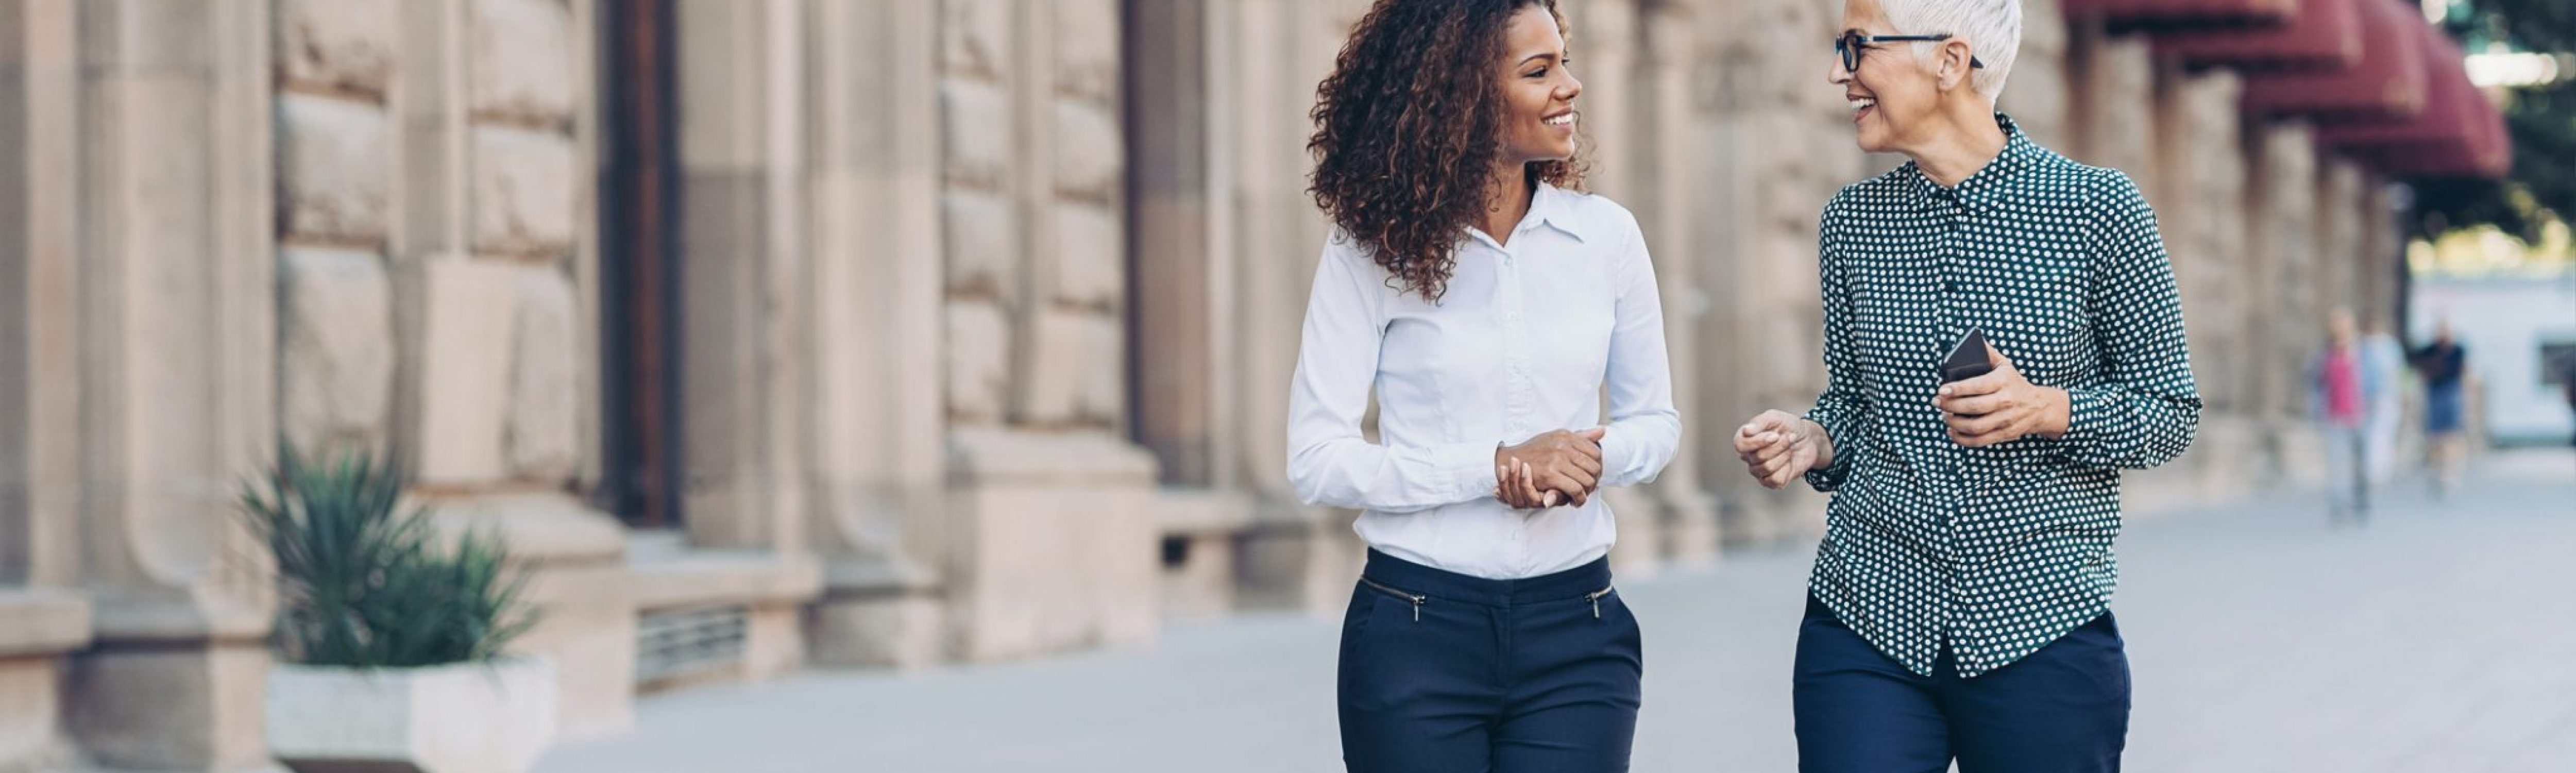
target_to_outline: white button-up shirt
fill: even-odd
[[[1605,555],[1617,536],[1608,503],[1596,495],[1585,506],[1519,511],[1495,498],[1497,446],[1521,443],[1542,432],[1598,427],[1605,388],[1611,417],[1603,444],[1603,487],[1650,482],[1674,455],[1681,427],[1673,402],[1658,289],[1641,232],[1630,212],[1607,199],[1541,185],[1506,247],[1473,228],[1462,242],[1446,292],[1438,304],[1402,289],[1360,243],[1338,232],[1328,241],[1314,282],[1290,398],[1288,476],[1307,503],[1364,510],[1354,528],[1369,545],[1403,560],[1486,579],[1520,579],[1571,569]],[[1379,442],[1366,440],[1360,429],[1373,387],[1377,393]]]

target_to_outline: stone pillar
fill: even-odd
[[[1231,256],[1235,280],[1226,296],[1239,319],[1227,369],[1237,373],[1236,409],[1229,420],[1236,428],[1235,473],[1252,500],[1251,520],[1238,539],[1239,604],[1250,607],[1302,609],[1320,615],[1339,609],[1349,598],[1364,550],[1350,528],[1355,512],[1303,506],[1287,481],[1285,443],[1288,394],[1311,283],[1330,226],[1304,192],[1313,162],[1305,150],[1316,85],[1331,72],[1334,58],[1367,3],[1360,0],[1247,0],[1208,3],[1213,89],[1211,157],[1227,161],[1212,169],[1216,219],[1210,235],[1214,249]]]
[[[80,373],[79,322],[80,230],[78,72],[75,0],[0,0],[0,770],[51,770],[71,762],[63,721],[65,661],[92,640],[91,601],[78,588],[81,565],[81,380],[60,375]]]
[[[261,712],[273,596],[255,560],[259,548],[238,525],[230,493],[272,457],[276,258],[272,250],[269,4],[245,1],[185,3],[91,0],[76,4],[80,157],[76,165],[79,227],[78,337],[80,394],[81,584],[95,604],[95,645],[74,658],[67,677],[66,724],[88,763],[114,769],[229,771],[268,769]]]
[[[2341,309],[2355,315],[2356,322],[2367,322],[2360,289],[2363,271],[2370,262],[2365,254],[2363,185],[2366,174],[2355,162],[2339,157],[2322,157],[2318,160],[2316,202],[2316,247],[2319,261],[2316,281],[2320,285],[2321,305],[2326,310]]]
[[[1210,18],[1227,12],[1208,0],[1130,0],[1122,4],[1127,173],[1128,265],[1134,279],[1127,344],[1132,438],[1156,455],[1164,494],[1157,529],[1166,546],[1161,567],[1161,607],[1172,617],[1211,616],[1237,607],[1238,584],[1293,582],[1293,578],[1242,576],[1234,559],[1251,510],[1241,483],[1234,411],[1241,375],[1230,367],[1241,320],[1230,301],[1238,256],[1216,242],[1232,226],[1221,213],[1213,184],[1231,173],[1234,160],[1213,150],[1223,129],[1213,112],[1226,109],[1211,85],[1224,77],[1219,61],[1231,55],[1212,43],[1223,38]]]
[[[808,68],[812,275],[815,340],[815,472],[811,543],[824,560],[823,598],[809,610],[807,633],[813,658],[827,664],[919,667],[941,657],[941,607],[936,594],[945,500],[944,455],[931,451],[943,431],[940,334],[942,294],[937,39],[919,32],[938,26],[937,0],[814,4],[807,26],[805,53]]]
[[[2129,174],[2143,190],[2154,190],[2154,92],[2157,73],[2149,40],[2143,36],[2112,36],[2102,30],[2099,19],[2086,18],[2073,27],[2067,57],[2072,109],[2069,124],[2074,142],[2064,152],[2083,163],[2117,169]]]
[[[802,171],[805,149],[801,109],[803,4],[790,0],[683,0],[679,5],[679,135],[683,193],[681,286],[686,455],[685,524],[695,546],[790,550],[802,543],[802,530],[791,525],[804,497],[795,475],[805,463],[798,424],[808,419],[801,409],[809,363],[801,354],[813,324],[804,286]]]
[[[2238,77],[2223,70],[2197,76],[2167,68],[2156,83],[2155,190],[2149,192],[2180,286],[2196,381],[2205,402],[2200,433],[2182,464],[2199,482],[2204,496],[2226,496],[2254,486],[2253,464],[2260,451],[2257,434],[2249,427],[2244,384],[2260,361],[2249,357],[2245,335],[2248,304],[2258,301],[2244,289],[2257,267],[2246,255],[2245,212],[2246,159],[2239,141]]]
[[[1698,445],[1698,463],[1722,503],[1723,537],[1728,544],[1755,544],[1822,533],[1823,498],[1801,487],[1780,492],[1765,491],[1749,478],[1732,448],[1732,429],[1766,408],[1802,413],[1825,385],[1815,229],[1824,204],[1839,188],[1894,165],[1893,160],[1869,158],[1855,148],[1841,92],[1822,81],[1830,56],[1813,41],[1829,40],[1840,10],[1825,3],[1763,1],[1694,3],[1697,35],[1711,43],[1691,64],[1695,185],[1708,197],[1695,208],[1687,250],[1702,262],[1693,276],[1708,295],[1710,310],[1700,317],[1701,385],[1681,409],[1701,431],[1684,434]]]
[[[2249,407],[2267,437],[2269,480],[2297,479],[2312,480],[2322,475],[2321,460],[2307,422],[2308,393],[2302,376],[2322,337],[2323,312],[2317,301],[2315,241],[2315,152],[2304,124],[2285,122],[2245,126],[2247,165],[2247,260],[2256,267],[2247,284],[2252,298],[2261,299],[2245,306],[2247,351],[2254,381]]]
[[[1157,627],[1152,458],[1112,434],[1126,415],[1122,313],[1127,292],[1119,192],[1123,185],[1116,110],[1120,68],[1115,5],[1107,1],[943,0],[941,23],[940,85],[943,144],[950,511],[947,575],[956,650],[968,659],[993,659],[1080,646],[1145,642]]]
[[[79,371],[80,180],[79,153],[83,123],[78,109],[77,8],[73,0],[13,0],[0,3],[0,82],[0,587],[23,585],[63,586],[78,581],[81,388],[77,379],[42,377]]]
[[[417,466],[421,496],[447,529],[493,529],[537,572],[529,594],[543,618],[516,646],[554,659],[559,680],[561,734],[581,739],[630,725],[635,633],[621,528],[568,493],[598,468],[596,274],[594,77],[590,63],[593,0],[289,0],[278,5],[279,151],[284,350],[279,365],[285,437],[309,449],[397,447]]]
[[[1704,262],[1690,254],[1693,225],[1707,208],[1700,181],[1690,174],[1704,148],[1696,144],[1691,69],[1701,59],[1704,43],[1695,33],[1699,15],[1691,5],[1667,0],[1643,2],[1640,22],[1639,103],[1646,110],[1635,115],[1636,127],[1629,140],[1658,161],[1638,167],[1640,200],[1632,205],[1656,257],[1676,405],[1689,407],[1705,385],[1706,375],[1701,369],[1703,316],[1710,312],[1709,294],[1703,280]],[[1688,438],[1692,431],[1686,421],[1684,441],[1656,483],[1648,489],[1661,509],[1659,557],[1682,566],[1703,566],[1716,560],[1722,537],[1718,501],[1703,485],[1700,458],[1705,446]],[[1723,420],[1697,429],[1698,433],[1727,432]]]
[[[2024,0],[2021,44],[1998,107],[2013,116],[2026,135],[2044,147],[2065,151],[2073,140],[2070,106],[2075,100],[2070,91],[2070,47],[2072,38],[2061,10],[2061,0]]]
[[[2362,253],[2359,258],[2362,305],[2368,315],[2383,322],[2391,333],[2404,341],[2406,332],[2404,321],[2398,317],[2404,289],[2400,278],[2405,269],[2404,257],[2406,238],[2401,228],[2394,183],[2376,174],[2367,174],[2359,194]]]

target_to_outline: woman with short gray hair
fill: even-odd
[[[1909,164],[1846,188],[1826,206],[1819,234],[1828,386],[1804,417],[1769,410],[1739,429],[1734,442],[1754,478],[1775,489],[1800,478],[1832,495],[1794,662],[1794,712],[1802,772],[1961,771],[1968,773],[2117,771],[2131,697],[2124,645],[2108,606],[2117,575],[2112,544],[2120,529],[2119,470],[2156,466],[2180,455],[2194,437],[2201,405],[2190,370],[2175,280],[2149,207],[2122,172],[2081,165],[2035,144],[1994,105],[2016,56],[2021,16],[2018,0],[1848,0],[1828,80],[1847,94],[1863,150],[1906,154]]]

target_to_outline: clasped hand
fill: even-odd
[[[1497,481],[1494,497],[1517,509],[1552,508],[1564,503],[1582,507],[1597,490],[1603,467],[1602,443],[1607,428],[1596,427],[1579,431],[1557,430],[1539,435],[1522,444],[1500,448],[1496,451]]]

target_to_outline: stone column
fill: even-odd
[[[2068,59],[2072,114],[2069,121],[2073,141],[2066,154],[2087,164],[2117,169],[2129,174],[2142,190],[2155,191],[2153,148],[2156,69],[2149,40],[2143,36],[2112,36],[2101,29],[2099,20],[2087,18],[2072,28]]]
[[[1699,463],[1723,505],[1723,537],[1728,544],[1751,544],[1821,533],[1823,498],[1801,487],[1774,493],[1750,480],[1732,448],[1732,429],[1766,408],[1802,413],[1823,388],[1821,299],[1817,284],[1816,226],[1825,202],[1841,187],[1886,167],[1855,150],[1841,93],[1821,80],[1830,57],[1814,41],[1830,39],[1839,10],[1816,2],[1697,2],[1697,35],[1712,43],[1692,64],[1695,164],[1690,175],[1707,198],[1695,208],[1689,248],[1701,263],[1694,275],[1712,303],[1695,334],[1704,356],[1695,365],[1705,378],[1684,411],[1695,431]]]
[[[941,657],[941,607],[936,597],[945,502],[940,334],[942,294],[937,39],[920,31],[937,28],[937,0],[863,3],[826,2],[813,5],[806,34],[812,265],[815,393],[812,546],[824,558],[824,596],[810,611],[807,633],[815,660],[836,665],[918,667]]]
[[[2296,479],[2312,480],[2322,475],[2321,458],[2307,423],[2308,393],[2302,376],[2322,337],[2323,312],[2318,306],[2315,278],[2315,155],[2308,128],[2296,122],[2249,124],[2245,129],[2247,164],[2247,260],[2257,268],[2247,284],[2257,302],[2246,305],[2246,339],[2254,377],[2252,411],[2268,441],[2270,480]]]
[[[2257,482],[2251,463],[2258,456],[2257,436],[2247,424],[2243,384],[2259,361],[2246,356],[2245,323],[2247,304],[2255,300],[2244,289],[2256,266],[2246,258],[2244,190],[2247,180],[2246,160],[2238,138],[2238,77],[2222,70],[2196,76],[2168,68],[2156,82],[2156,191],[2150,192],[2180,287],[2196,380],[2205,402],[2199,435],[2184,462],[2209,497],[2239,493]]]
[[[1120,68],[1115,6],[1107,1],[943,0],[940,75],[943,144],[950,512],[947,575],[956,649],[966,659],[1001,658],[1072,647],[1148,641],[1156,628],[1152,458],[1112,434],[1126,416],[1122,317],[1126,291],[1119,191],[1123,185],[1116,110]]]
[[[812,323],[803,288],[802,205],[803,122],[799,117],[802,92],[802,4],[792,0],[683,0],[679,5],[679,137],[683,195],[681,276],[686,459],[685,521],[692,545],[729,548],[794,548],[804,535],[790,524],[803,499],[795,475],[805,463],[795,423],[801,421],[807,362],[800,354]]]
[[[2390,180],[2373,173],[2366,175],[2359,196],[2359,226],[2362,232],[2362,252],[2360,256],[2362,305],[2367,314],[2383,322],[2392,334],[2404,340],[2406,331],[2398,313],[2403,286],[2400,278],[2405,268],[2404,256],[2406,238],[2401,229],[2394,184]]]
[[[2042,146],[2064,151],[2071,147],[2074,118],[2069,112],[2076,95],[2070,94],[2070,47],[2072,38],[2059,0],[2024,0],[2021,44],[1997,107],[2013,116],[2026,135]]]
[[[2366,322],[2360,289],[2362,273],[2369,262],[2364,254],[2363,211],[2362,189],[2365,173],[2356,163],[2348,159],[2328,156],[2319,158],[2316,182],[2316,247],[2319,261],[2316,281],[2320,285],[2321,307],[2326,310],[2341,309],[2354,315],[2357,322]]]
[[[280,363],[286,437],[308,448],[398,448],[417,465],[421,497],[447,529],[493,529],[537,572],[529,593],[543,621],[515,646],[555,660],[561,693],[560,732],[573,739],[619,730],[630,724],[635,631],[621,528],[568,493],[597,469],[596,278],[594,75],[590,63],[593,0],[292,0],[279,4],[280,150],[285,347]]]
[[[78,109],[77,8],[73,0],[12,0],[0,5],[0,86],[0,587],[22,585],[59,586],[76,583],[79,571],[79,464],[81,392],[77,379],[44,377],[80,369],[79,329],[80,234],[79,153],[83,123]]]
[[[1676,406],[1689,406],[1704,387],[1702,317],[1710,312],[1710,296],[1703,279],[1704,262],[1691,254],[1693,225],[1707,208],[1700,181],[1689,173],[1705,150],[1696,143],[1691,69],[1701,59],[1704,43],[1696,33],[1699,15],[1691,5],[1670,0],[1648,0],[1641,6],[1639,75],[1641,112],[1630,140],[1655,162],[1640,166],[1638,187],[1643,199],[1633,205],[1654,255],[1666,321],[1667,346]],[[1693,431],[1686,417],[1684,442],[1650,491],[1659,503],[1660,558],[1685,566],[1702,566],[1716,560],[1722,536],[1718,500],[1702,485],[1701,443],[1689,439]],[[1697,433],[1725,432],[1726,422],[1699,426]]]
[[[269,4],[245,0],[187,3],[93,0],[77,3],[79,195],[79,476],[82,491],[82,585],[95,604],[95,645],[74,658],[66,678],[68,729],[90,764],[117,769],[228,771],[268,769],[261,712],[273,595],[253,557],[260,552],[236,519],[230,493],[272,457],[276,259],[271,248]]]
[[[1161,569],[1161,608],[1172,617],[1216,615],[1238,606],[1238,585],[1293,582],[1293,578],[1243,576],[1237,569],[1238,535],[1249,523],[1249,496],[1242,490],[1234,415],[1240,374],[1228,367],[1242,320],[1230,302],[1238,256],[1216,242],[1231,226],[1220,213],[1213,183],[1229,175],[1234,160],[1216,152],[1222,127],[1214,113],[1226,109],[1212,84],[1222,81],[1229,52],[1221,50],[1212,18],[1231,11],[1207,0],[1130,0],[1121,4],[1127,171],[1128,269],[1134,275],[1126,367],[1133,390],[1130,430],[1135,441],[1156,454],[1163,492],[1157,527],[1165,548]]]
[[[81,565],[81,380],[61,377],[81,370],[79,342],[80,219],[77,31],[74,0],[0,0],[0,770],[51,770],[69,763],[72,751],[64,736],[62,672],[70,654],[88,645],[92,638],[91,601],[78,588]]]
[[[1234,474],[1251,498],[1251,520],[1238,539],[1239,604],[1250,607],[1302,609],[1320,615],[1338,609],[1349,597],[1364,550],[1350,528],[1355,512],[1303,506],[1287,481],[1285,443],[1288,394],[1311,283],[1330,226],[1304,191],[1313,162],[1305,149],[1316,86],[1331,72],[1336,54],[1367,4],[1359,0],[1245,0],[1209,3],[1207,21],[1211,41],[1212,159],[1215,225],[1210,234],[1212,249],[1230,256],[1234,281],[1224,297],[1238,318],[1225,369],[1236,373],[1235,411],[1227,419],[1236,442]]]

